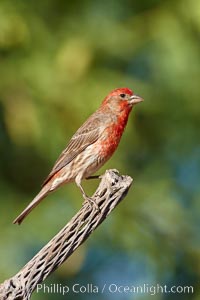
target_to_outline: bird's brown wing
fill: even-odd
[[[101,118],[97,117],[91,121],[90,122],[91,118],[88,119],[78,130],[71,139],[65,150],[60,155],[50,173],[44,182],[42,186],[43,186],[60,170],[65,166],[71,162],[74,158],[90,145],[96,142],[100,134],[100,119]]]

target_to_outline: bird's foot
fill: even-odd
[[[86,196],[84,196],[85,202],[89,203],[90,207],[93,208],[93,207],[99,212],[100,212],[100,208],[99,207],[93,198]]]

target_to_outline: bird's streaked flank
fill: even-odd
[[[88,178],[94,173],[112,156],[118,145],[128,120],[128,118],[133,106],[143,100],[142,98],[134,94],[133,91],[127,88],[119,88],[112,91],[103,101],[99,109],[91,115],[81,127],[77,131],[73,136],[64,150],[56,162],[52,170],[44,182],[41,190],[24,210],[13,222],[14,223],[20,224],[26,216],[30,213],[33,208],[39,204],[41,200],[45,198],[49,193],[55,190],[63,184],[75,181],[75,182],[80,189],[85,200],[93,202],[91,198],[87,196],[81,184],[82,179]]]

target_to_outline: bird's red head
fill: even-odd
[[[109,95],[112,96],[116,96],[122,94],[126,94],[130,96],[132,96],[134,93],[131,89],[127,88],[116,88],[118,89],[113,89],[115,90],[111,91]]]
[[[107,97],[104,99],[103,104],[103,105],[108,104],[114,108],[116,107],[125,108],[132,108],[132,106],[144,100],[139,96],[135,95],[133,91],[131,89],[127,88],[117,88],[109,93]]]

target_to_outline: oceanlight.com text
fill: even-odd
[[[71,286],[60,284],[48,284],[50,285],[43,284],[38,284],[36,290],[37,293],[54,294],[60,294],[65,295],[69,293],[73,293],[78,294],[78,293],[85,294],[95,294],[99,293],[114,294],[120,293],[121,294],[148,294],[152,295],[161,294],[191,294],[195,292],[193,286],[186,286],[188,285],[183,286],[179,285],[179,286],[172,285],[172,286],[156,284],[155,285],[147,284],[147,283],[140,285],[125,285],[127,284],[122,285],[115,283],[111,283],[107,284],[105,283],[101,286],[90,283],[84,284],[75,283]]]

